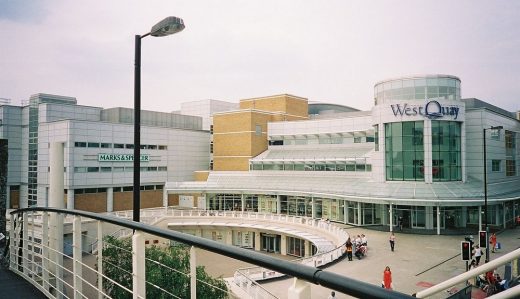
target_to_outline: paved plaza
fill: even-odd
[[[350,261],[343,259],[324,269],[379,286],[382,280],[384,267],[388,265],[392,271],[394,288],[398,291],[408,294],[412,294],[462,273],[465,271],[465,262],[460,259],[460,242],[464,240],[464,235],[423,235],[395,232],[396,238],[395,252],[391,252],[388,240],[391,233],[371,230],[366,228],[343,226],[352,236],[363,233],[368,236],[368,255],[362,259]],[[207,271],[216,276],[230,277],[234,269],[249,265],[229,258],[215,256],[201,250],[198,259],[199,263],[207,266]],[[497,253],[490,253],[493,259],[520,247],[520,227],[508,229],[498,234],[498,240],[503,248]],[[287,291],[293,280],[289,278],[262,283],[264,287],[279,298],[287,298]],[[312,285],[312,298],[326,298],[330,294],[330,290],[320,286]],[[431,298],[446,298],[449,294],[443,293]],[[337,298],[350,298],[349,296],[342,294],[336,294]],[[496,270],[503,276],[504,268],[502,267]],[[473,236],[477,239],[477,231]],[[454,287],[460,289],[463,285]]]

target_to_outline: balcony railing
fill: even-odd
[[[315,267],[278,259],[261,253],[170,230],[164,229],[111,216],[82,211],[48,208],[28,208],[11,212],[10,227],[10,269],[28,281],[50,298],[89,298],[110,297],[106,291],[104,282],[108,281],[118,284],[113,278],[105,275],[103,271],[103,249],[106,245],[102,238],[122,229],[134,230],[132,237],[132,271],[127,274],[132,276],[132,288],[121,286],[132,298],[146,298],[146,288],[160,288],[160,286],[152,285],[145,279],[145,236],[158,237],[192,246],[191,257],[193,261],[189,273],[184,273],[190,278],[191,298],[195,298],[196,288],[206,282],[196,280],[195,271],[195,253],[194,248],[198,248],[249,263],[305,281],[323,286],[351,296],[363,298],[414,298],[409,295],[389,290]],[[68,256],[63,250],[63,234],[72,238],[72,255]],[[95,228],[96,233],[93,240],[85,240],[83,224]],[[63,219],[65,215],[72,217],[73,225],[71,232],[63,232]],[[259,288],[257,294],[249,293],[250,298],[275,298],[267,291]],[[86,255],[89,247],[84,244],[97,243],[97,252],[90,256]],[[257,288],[257,283],[248,282],[246,277],[231,283],[249,284],[249,288]],[[41,240],[36,239],[37,231],[41,232]],[[236,297],[230,292],[226,295],[230,298]],[[165,297],[172,296],[165,292]]]

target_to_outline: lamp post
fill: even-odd
[[[134,79],[134,154],[133,165],[134,169],[133,176],[133,221],[138,222],[140,221],[140,150],[141,145],[140,138],[141,94],[141,39],[149,35],[159,37],[170,35],[180,32],[185,28],[184,21],[180,18],[170,16],[153,26],[149,32],[143,35],[135,35],[135,56]]]
[[[486,143],[486,130],[499,130],[503,129],[503,126],[496,126],[488,128],[483,128],[483,151],[484,177],[483,175],[484,181],[483,179],[484,187],[484,216],[486,236],[486,257],[485,261],[488,262],[489,260],[489,244],[488,240],[489,236],[488,217],[487,190],[487,161],[486,148],[487,150]]]

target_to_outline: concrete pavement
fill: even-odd
[[[379,286],[383,278],[383,271],[386,265],[390,267],[392,272],[394,288],[402,293],[412,294],[464,272],[466,265],[460,256],[460,242],[464,240],[464,235],[424,235],[395,233],[396,237],[395,251],[391,252],[388,239],[391,233],[370,230],[365,228],[344,226],[346,230],[352,235],[364,233],[368,238],[368,254],[364,259],[349,261],[345,259],[324,269]],[[490,254],[493,259],[520,247],[520,227],[506,230],[498,235],[498,241],[501,242],[502,248],[499,252]],[[287,298],[287,290],[292,283],[292,279],[284,279],[261,284],[269,291],[280,298]],[[312,298],[327,298],[331,291],[321,286],[312,285]],[[336,293],[336,298],[350,298],[349,296]],[[449,295],[445,293],[432,298],[445,298]],[[496,270],[503,276],[504,268]],[[473,235],[477,243],[478,232]],[[461,289],[463,285],[455,287]]]

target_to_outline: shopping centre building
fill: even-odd
[[[512,225],[520,212],[519,150],[517,146],[520,129],[519,115],[475,98],[461,99],[461,79],[448,75],[426,75],[397,78],[378,82],[374,88],[375,106],[367,112],[336,104],[310,102],[305,98],[287,94],[242,100],[237,104],[211,100],[183,103],[181,111],[173,113],[142,111],[141,207],[173,206],[217,210],[247,211],[312,217],[361,226],[401,226],[416,232],[441,233],[453,230],[478,229],[484,222],[484,182],[487,182],[487,223],[496,229]],[[63,142],[65,150],[65,183],[67,207],[98,212],[132,209],[133,113],[131,109],[79,106],[74,98],[42,94],[32,96],[28,105],[16,106],[0,103],[0,138],[9,140],[8,186],[9,208],[48,204],[48,150],[50,142]]]

